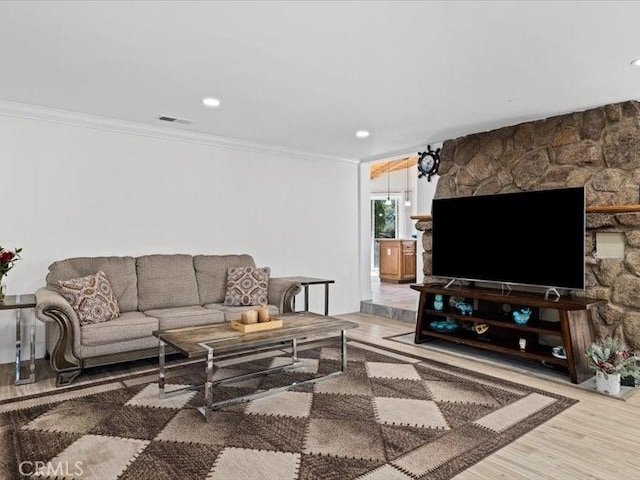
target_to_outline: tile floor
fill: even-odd
[[[373,303],[417,312],[419,296],[419,292],[410,288],[410,284],[398,284],[385,282],[381,282],[379,276],[373,274],[371,278],[372,292],[372,299]]]
[[[414,324],[416,319],[419,297],[419,292],[410,288],[410,284],[398,284],[385,282],[381,282],[377,275],[371,275],[372,299],[369,301],[362,301],[360,311],[366,313],[408,322]]]

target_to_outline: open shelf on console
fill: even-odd
[[[482,323],[508,329],[512,329],[522,331],[542,334],[557,335],[561,335],[561,326],[559,322],[553,322],[541,320],[530,321],[523,325],[517,324],[512,321],[493,318],[490,314],[481,312],[476,312],[471,316],[463,315],[452,312],[447,312],[425,309],[425,314],[446,318],[454,319],[460,322],[465,322]]]
[[[518,339],[514,338],[511,342],[503,338],[485,337],[481,335],[477,335],[469,331],[461,330],[446,333],[434,331],[435,330],[427,329],[421,332],[426,335],[480,348],[523,358],[541,361],[545,361],[549,363],[563,366],[567,366],[567,360],[554,357],[551,352],[551,347],[538,344],[527,344],[525,350],[520,350],[517,344]]]

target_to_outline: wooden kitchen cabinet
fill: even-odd
[[[385,282],[398,283],[406,283],[415,282],[416,278],[416,240],[410,239],[377,239],[379,244],[379,257],[380,261],[379,272],[380,280]]]

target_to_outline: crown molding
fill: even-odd
[[[0,101],[0,116],[13,117],[103,130],[120,133],[191,143],[200,144],[243,151],[289,157],[314,161],[347,163],[352,164],[360,164],[359,159],[325,155],[281,146],[265,144],[203,133],[178,130],[168,127],[146,124],[51,108],[4,101]]]

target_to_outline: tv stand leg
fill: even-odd
[[[418,337],[416,336],[414,343],[419,344],[430,342],[436,340],[436,338],[431,336],[426,335],[422,335],[424,336]]]
[[[457,280],[456,278],[452,279],[444,286],[444,288],[448,288],[454,284]]]

